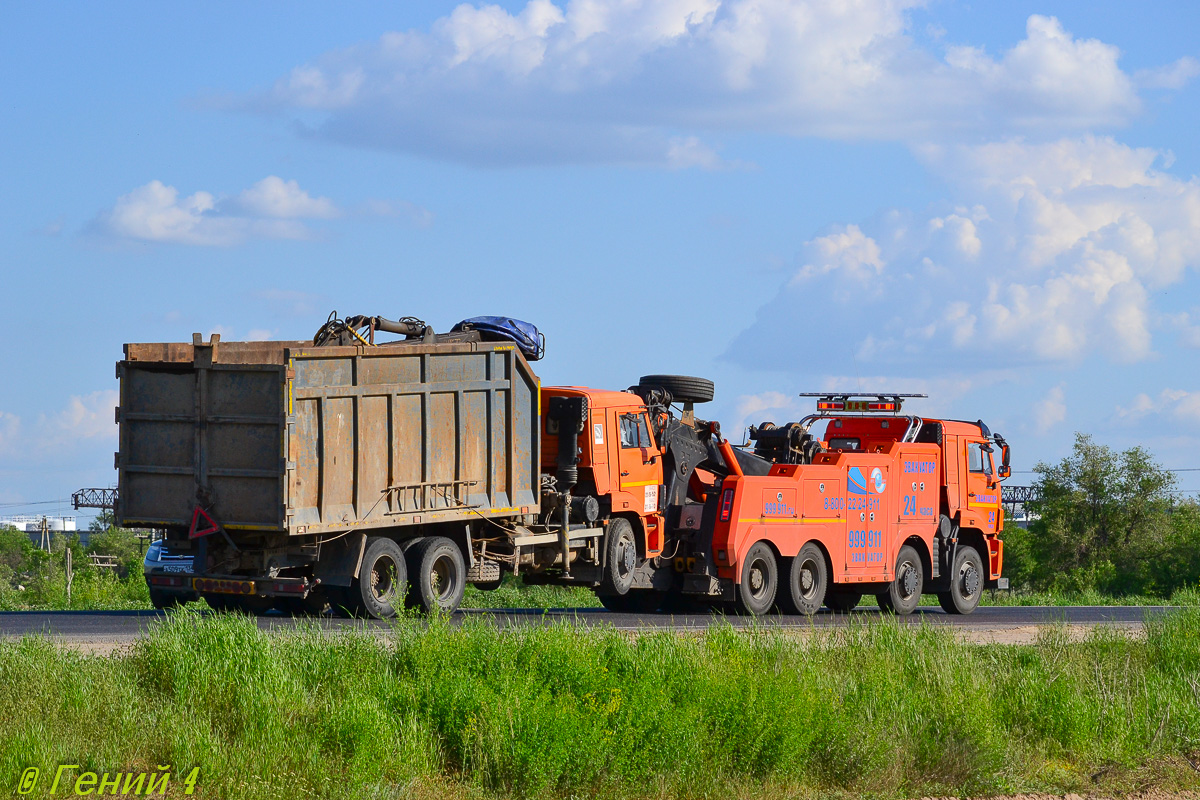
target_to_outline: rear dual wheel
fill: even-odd
[[[785,562],[778,601],[780,608],[786,613],[810,616],[816,613],[825,601],[828,584],[827,567],[823,553],[815,543],[810,542],[805,544],[794,558]]]
[[[461,551],[457,544],[445,537],[437,536],[419,540],[408,549],[407,556],[411,584],[409,597],[413,603],[426,613],[453,613],[461,603],[466,585],[466,568]]]
[[[735,601],[737,609],[740,613],[758,616],[766,614],[775,602],[779,584],[776,560],[772,549],[764,542],[758,542],[750,548],[743,562],[741,580],[736,586]]]

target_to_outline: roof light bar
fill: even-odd
[[[832,411],[866,413],[898,413],[901,409],[904,400],[910,398],[926,398],[926,394],[904,394],[890,393],[866,394],[848,393],[844,394],[826,393],[799,393],[801,397],[818,397],[817,410],[823,413]]]

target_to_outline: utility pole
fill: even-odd
[[[40,534],[40,539],[39,548],[47,552],[50,552],[50,540],[48,519],[43,515],[39,526]]]

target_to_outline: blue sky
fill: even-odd
[[[125,341],[189,340],[193,330],[236,338],[308,338],[329,312],[420,316],[440,329],[479,313],[531,319],[548,335],[543,381],[625,388],[646,372],[699,373],[717,381],[717,399],[705,412],[732,430],[765,419],[797,419],[809,410],[795,393],[832,388],[929,392],[919,411],[987,421],[1012,441],[1017,470],[1063,456],[1077,430],[1119,447],[1143,443],[1172,468],[1200,467],[1200,299],[1196,274],[1200,261],[1200,7],[1187,3],[720,0],[539,0],[484,6],[436,2],[384,4],[6,4],[0,29],[3,300],[9,325],[0,356],[0,513],[112,482],[114,365]]]

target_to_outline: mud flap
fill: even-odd
[[[325,585],[349,587],[358,574],[366,544],[366,533],[356,532],[322,543],[314,572],[316,577]]]

